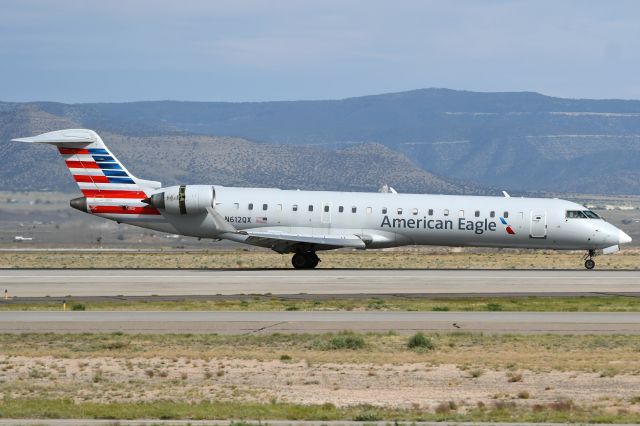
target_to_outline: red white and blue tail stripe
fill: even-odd
[[[144,216],[160,214],[158,210],[140,201],[152,194],[153,190],[161,186],[159,182],[148,181],[136,178],[121,164],[105,145],[97,133],[86,129],[72,129],[47,133],[29,138],[13,139],[19,142],[44,143],[56,145],[74,179],[86,199],[87,211],[91,213],[110,216],[115,215],[139,215]]]

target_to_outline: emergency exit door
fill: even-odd
[[[546,238],[547,234],[546,212],[535,212],[535,211],[531,213],[530,238]]]

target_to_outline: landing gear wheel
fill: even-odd
[[[584,256],[585,261],[584,265],[586,269],[590,270],[594,268],[595,266],[595,262],[593,259],[597,254],[596,250],[592,249],[590,249],[586,255]]]
[[[296,253],[292,258],[292,264],[295,269],[311,269],[315,268],[318,264],[320,260],[317,255],[313,252],[305,252],[303,253]]]
[[[307,258],[304,254],[300,253],[296,253],[292,258],[292,264],[295,269],[306,269],[307,267]]]

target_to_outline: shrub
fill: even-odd
[[[434,345],[432,341],[421,332],[418,332],[409,338],[407,345],[409,349],[416,349],[418,348],[430,350],[434,349]]]
[[[287,355],[288,354],[284,354],[280,356],[280,360],[283,361],[290,361],[292,359],[291,356]]]
[[[450,412],[451,411],[456,411],[458,408],[457,404],[453,401],[449,401],[447,402],[443,402],[437,405],[435,409],[436,414],[446,414]]]
[[[518,392],[517,397],[520,399],[529,399],[530,397],[530,393],[527,391],[525,390]]]
[[[502,305],[497,303],[488,303],[486,306],[488,311],[502,311],[503,309]]]
[[[362,336],[349,332],[343,332],[336,335],[326,335],[318,338],[313,341],[312,345],[318,349],[323,350],[333,350],[348,349],[355,350],[363,348],[365,346],[365,342]]]
[[[330,341],[330,347],[333,349],[350,349],[354,350],[356,349],[360,349],[364,347],[364,339],[360,336],[348,334],[340,334],[342,335],[333,336]]]
[[[513,401],[498,400],[493,403],[495,409],[498,410],[508,410],[513,409],[516,407],[516,403]]]
[[[85,311],[86,309],[85,305],[81,303],[75,303],[71,306],[71,310],[74,311]]]
[[[432,306],[432,311],[448,311],[450,310],[448,306],[434,306],[433,308]]]
[[[510,373],[506,376],[508,377],[508,382],[512,383],[517,382],[521,382],[523,378],[523,377],[521,373]]]
[[[354,416],[353,420],[356,421],[369,422],[380,421],[381,417],[376,412],[369,410],[358,413]]]
[[[548,404],[548,407],[553,410],[560,411],[568,411],[575,407],[573,406],[575,405],[573,401],[569,399],[562,399]]]
[[[476,369],[471,371],[470,372],[470,377],[475,378],[477,378],[481,376],[484,372],[484,371],[480,369]]]

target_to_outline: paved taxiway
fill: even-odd
[[[265,333],[332,332],[344,330],[383,332],[392,330],[407,333],[419,330],[440,331],[472,331],[496,333],[575,333],[640,334],[640,314],[634,313],[478,312],[392,312],[370,311],[363,312],[343,311],[315,311],[311,312],[293,311],[254,312],[214,311],[201,312],[185,311],[178,312],[174,311],[100,311],[82,312],[16,311],[0,312],[0,332],[110,332],[119,331],[137,333],[220,333],[224,334]]]
[[[307,271],[281,270],[12,270],[0,270],[0,291],[8,290],[9,295],[20,297],[111,296],[190,295],[277,294],[374,294],[495,293],[640,293],[640,271],[568,270],[557,271],[541,270],[314,270]]]

